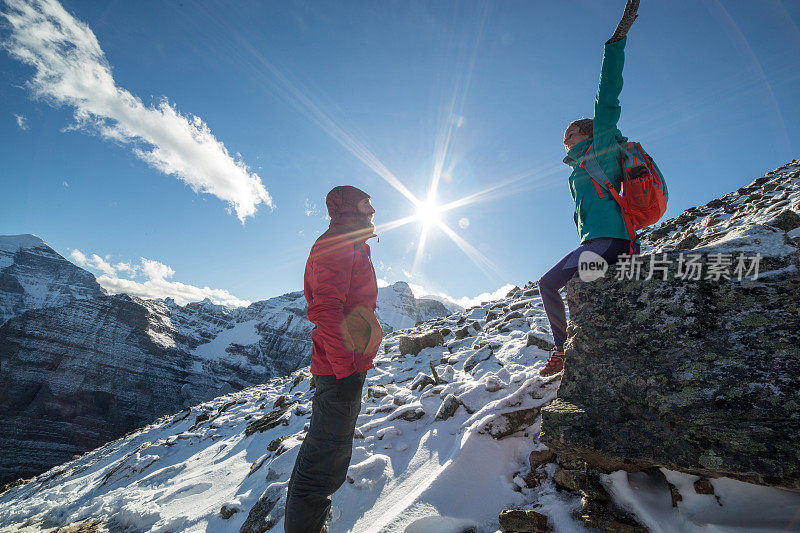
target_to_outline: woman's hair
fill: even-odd
[[[568,129],[573,126],[575,126],[579,129],[580,133],[589,137],[593,137],[593,119],[587,118],[581,118],[570,123],[567,128]]]

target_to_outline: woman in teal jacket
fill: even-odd
[[[574,218],[581,245],[563,258],[537,282],[554,339],[554,347],[546,365],[540,372],[544,377],[563,371],[564,357],[563,345],[566,338],[566,313],[559,291],[577,271],[581,252],[590,251],[601,256],[610,264],[616,263],[620,254],[639,253],[638,242],[631,242],[620,208],[612,196],[591,178],[584,165],[585,157],[593,150],[598,163],[616,189],[620,190],[621,180],[619,143],[627,140],[617,128],[621,110],[619,100],[623,82],[622,75],[626,35],[637,15],[639,0],[628,0],[622,18],[611,39],[605,44],[599,85],[595,103],[594,119],[585,118],[574,121],[566,129],[563,140],[567,155],[563,161],[573,169],[569,179],[570,190],[575,204]]]

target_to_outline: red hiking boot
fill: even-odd
[[[544,377],[556,374],[563,371],[564,365],[564,351],[553,348],[546,364],[540,371],[540,376]]]

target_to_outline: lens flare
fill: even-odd
[[[441,209],[433,200],[426,200],[417,205],[417,209],[416,218],[426,227],[432,226],[438,223],[440,219]]]

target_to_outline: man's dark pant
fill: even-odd
[[[558,291],[565,286],[578,270],[580,254],[585,251],[591,251],[601,256],[611,265],[617,263],[619,255],[629,253],[631,244],[629,240],[615,238],[596,238],[587,241],[564,257],[543,276],[539,279],[538,284],[545,311],[550,324],[555,346],[559,349],[563,349],[563,345],[566,339],[567,320],[565,307]],[[640,248],[638,244],[633,244],[633,254],[640,254]]]
[[[343,399],[334,375],[315,375],[316,390],[312,400],[312,414],[309,430],[300,448],[288,487],[285,520],[285,533],[319,533],[322,529],[331,506],[331,496],[345,481],[352,453],[354,431],[361,404],[361,394],[352,400]],[[366,375],[365,371],[358,373],[362,389]]]

